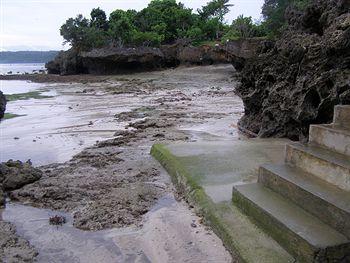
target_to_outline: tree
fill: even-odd
[[[164,39],[164,35],[160,35],[155,32],[141,32],[137,30],[134,30],[132,36],[132,43],[137,46],[158,46],[161,44]]]
[[[74,47],[80,48],[84,48],[86,44],[86,29],[89,28],[89,21],[80,14],[75,18],[70,18],[61,26],[60,31],[61,36],[65,39],[64,43],[69,43]]]
[[[129,14],[122,10],[115,10],[110,14],[109,23],[109,27],[108,34],[111,39],[115,43],[119,46],[123,46],[125,44],[130,43],[131,39],[132,39],[132,35],[134,28],[132,21],[129,20]]]
[[[239,38],[244,38],[261,37],[266,35],[266,33],[262,24],[258,24],[254,23],[252,17],[244,17],[243,15],[239,15],[235,20],[234,19],[231,26],[229,32],[230,37]]]
[[[285,12],[288,6],[292,6],[295,8],[300,10],[305,8],[310,1],[308,0],[265,0],[264,4],[262,8],[262,14],[264,18],[266,26],[272,35],[277,35],[281,33],[286,25]]]
[[[203,40],[204,40],[205,36],[201,28],[197,27],[191,27],[186,33],[186,37],[190,39],[196,44]]]
[[[105,12],[99,8],[93,8],[90,14],[91,18],[90,22],[90,26],[102,30],[107,30],[108,28],[108,23],[107,21]]]
[[[164,42],[168,43],[176,40],[181,32],[187,31],[193,24],[193,17],[192,10],[185,8],[183,4],[175,2],[177,0],[152,0],[146,8],[140,11],[136,16],[135,21],[135,25],[140,31],[145,32],[155,32],[160,35],[164,35]]]
[[[208,1],[207,5],[202,7],[202,9],[198,9],[198,12],[202,19],[206,20],[211,18],[215,18],[219,19],[220,22],[223,23],[224,17],[230,10],[230,7],[234,6],[232,5],[234,4],[229,4],[230,0],[213,0],[209,2]]]

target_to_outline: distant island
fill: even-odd
[[[58,51],[18,51],[14,52],[8,51],[2,51],[4,52],[0,52],[0,63],[6,64],[15,63],[45,63],[53,59],[58,53]]]

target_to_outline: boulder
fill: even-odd
[[[311,4],[303,13],[288,11],[289,26],[282,36],[274,43],[263,42],[254,57],[246,59],[241,75],[241,84],[236,91],[244,102],[245,114],[239,122],[239,126],[263,137],[285,137],[295,140],[307,138],[310,124],[327,123],[332,122],[334,105],[341,104],[350,104],[350,17],[349,8],[343,0],[313,0]]]
[[[34,182],[40,179],[42,175],[41,169],[34,168],[29,160],[25,163],[18,161],[9,160],[0,164],[0,184],[2,184],[2,189],[5,191],[10,191],[18,189],[26,185]]]
[[[0,93],[0,121],[4,116],[4,115],[6,108],[6,99],[3,93],[2,92],[1,90]]]

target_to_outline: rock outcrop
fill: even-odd
[[[97,49],[87,52],[78,52],[74,49],[64,52],[60,52],[55,59],[46,64],[49,73],[54,74],[69,75],[85,73],[92,74],[111,74],[142,71],[154,70],[182,65],[203,65],[223,63],[237,62],[236,66],[242,65],[242,60],[252,56],[258,47],[257,43],[261,43],[261,40],[241,40],[229,42],[224,45],[220,44],[213,46],[204,45],[196,47],[183,40],[171,45],[163,45],[158,48],[147,47],[129,48],[113,48],[109,47]]]
[[[85,68],[83,66],[81,57],[79,56],[79,52],[73,48],[69,49],[71,50],[66,51],[62,51],[58,53],[54,60],[47,63],[45,65],[49,74],[71,75],[87,73]]]
[[[6,99],[3,93],[2,92],[1,90],[0,93],[0,121],[4,116],[4,115],[6,108]]]
[[[4,191],[10,191],[18,189],[28,184],[35,182],[41,178],[42,174],[41,170],[33,167],[30,161],[25,162],[9,160],[9,161],[0,164],[0,208],[4,203]]]
[[[245,108],[245,114],[238,124],[243,128],[257,134],[262,137],[287,137],[294,140],[307,138],[309,124],[328,123],[332,121],[334,106],[338,104],[350,104],[350,24],[349,1],[343,0],[313,0],[311,5],[303,12],[297,12],[293,10],[288,10],[286,16],[289,20],[289,27],[276,43],[265,42],[255,57],[247,60],[241,73],[241,85],[237,88],[237,92],[243,100]]]

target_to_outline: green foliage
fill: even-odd
[[[66,22],[66,23],[62,25],[60,29],[60,33],[63,37],[65,39],[65,43],[71,43],[71,45],[80,48],[80,47],[85,45],[85,34],[86,30],[89,26],[89,21],[80,14],[75,18],[69,18]]]
[[[186,33],[186,37],[192,40],[195,45],[204,39],[205,39],[205,36],[202,29],[198,27],[191,27]]]
[[[207,5],[197,10],[202,19],[205,20],[212,18],[216,18],[221,22],[223,22],[224,16],[228,13],[230,9],[233,5],[229,4],[230,0],[213,0],[209,2],[208,1]]]
[[[243,15],[239,15],[235,20],[234,19],[231,26],[224,36],[223,39],[224,41],[231,40],[235,40],[241,38],[246,38],[261,37],[266,35],[266,31],[264,25],[262,24],[257,24],[253,22],[252,17],[244,17]]]
[[[107,21],[105,12],[99,8],[93,8],[90,14],[91,18],[90,23],[91,27],[102,30],[107,30],[108,28],[108,23]]]
[[[138,46],[159,46],[162,42],[164,39],[164,35],[159,35],[158,33],[154,32],[142,32],[135,30],[134,32],[133,30],[132,39],[133,43]]]
[[[110,14],[108,35],[113,42],[119,46],[130,43],[132,39],[132,34],[135,28],[131,20],[130,19],[130,14],[122,10],[116,10]]]
[[[80,50],[87,50],[109,44],[116,46],[157,46],[161,44],[171,43],[180,38],[190,38],[195,43],[217,40],[227,31],[227,26],[223,21],[231,6],[228,0],[213,0],[209,2],[196,14],[190,9],[175,0],[151,0],[147,7],[138,12],[134,10],[116,10],[111,13],[108,20],[104,11],[99,8],[93,9],[90,14],[91,18],[88,19],[79,14],[76,18],[69,18],[64,25],[62,25],[60,32],[66,43],[70,43],[74,47]]]
[[[262,12],[264,19],[264,23],[268,31],[269,35],[274,36],[279,35],[283,31],[286,26],[287,22],[285,18],[285,12],[288,7],[291,6],[300,10],[302,10],[309,4],[310,0],[265,0],[264,4],[262,8]]]

